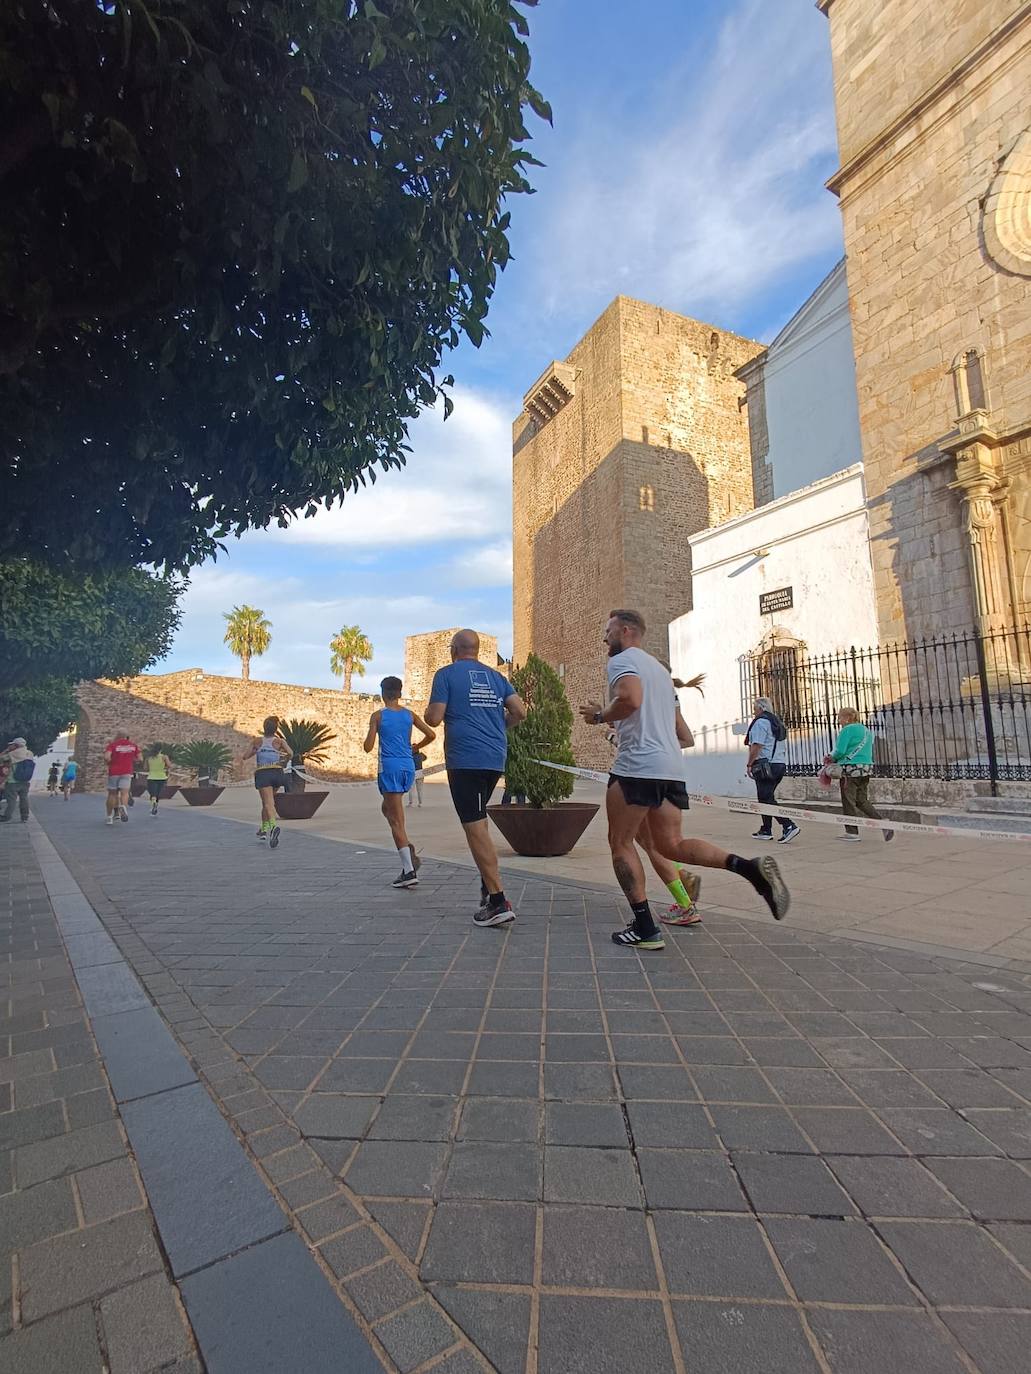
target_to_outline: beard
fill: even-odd
[[[614,644],[609,643],[607,647],[608,658],[615,656],[623,651],[623,646],[618,643]]]

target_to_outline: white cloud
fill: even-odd
[[[512,544],[510,538],[499,543],[473,548],[454,559],[446,569],[447,579],[452,586],[480,588],[509,586],[512,580],[513,566]]]
[[[458,540],[496,538],[508,529],[510,522],[511,485],[511,422],[518,410],[519,402],[503,403],[461,386],[454,391],[454,412],[445,422],[440,406],[424,413],[410,426],[411,453],[404,469],[378,473],[376,482],[347,496],[342,506],[322,510],[310,519],[298,519],[285,529],[271,528],[265,537],[299,543],[334,547],[344,552],[403,547]]]
[[[566,167],[549,226],[539,237],[539,295],[550,314],[597,301],[598,282],[688,313],[719,313],[770,287],[785,271],[841,246],[841,223],[836,203],[821,182],[837,146],[828,93],[829,57],[826,22],[809,0],[743,0],[724,20],[714,53],[703,65],[693,55],[656,86],[654,104],[629,126],[607,124],[602,165],[597,127],[586,131]]]

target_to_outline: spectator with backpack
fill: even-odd
[[[754,714],[745,737],[748,753],[746,771],[755,783],[758,802],[762,805],[771,805],[775,803],[777,789],[786,772],[786,751],[787,729],[778,715],[774,712],[772,700],[760,696],[754,703]],[[783,830],[777,842],[788,843],[800,834],[800,829],[790,818],[775,817]],[[772,815],[761,815],[759,828],[752,837],[759,840],[772,840]]]
[[[29,792],[35,768],[35,758],[27,748],[24,737],[16,737],[4,748],[2,758],[9,768],[4,791],[7,804],[5,812],[1,820],[5,822],[13,818],[16,799],[19,808],[21,822],[27,822],[30,813],[29,802]]]

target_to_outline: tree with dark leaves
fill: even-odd
[[[16,552],[58,565],[153,565],[182,570],[212,554],[226,535],[314,511],[405,460],[407,422],[445,394],[452,378],[439,376],[442,355],[465,335],[478,346],[497,274],[509,258],[507,195],[528,191],[523,108],[551,117],[530,83],[526,20],[512,0],[7,0],[0,8],[0,392],[1,557]]]

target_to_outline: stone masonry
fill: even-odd
[[[1015,0],[818,0],[830,23],[841,167],[828,184],[840,197],[844,225],[862,435],[881,638],[888,641],[976,625],[987,632],[1027,618],[1031,604],[1031,242],[1027,230],[1031,188],[1031,3]]]
[[[366,754],[362,747],[370,714],[379,704],[374,693],[346,694],[336,690],[209,675],[198,668],[173,673],[141,676],[117,682],[103,680],[79,683],[80,718],[75,748],[84,790],[99,790],[105,785],[104,746],[123,729],[143,747],[154,741],[176,744],[207,738],[226,745],[234,755],[234,765],[222,782],[250,781],[254,762],[243,758],[266,716],[273,713],[285,718],[314,719],[329,725],[336,733],[325,765],[306,769],[313,778],[328,781],[376,776],[376,753]],[[453,628],[408,637],[405,642],[404,700],[420,713],[426,706],[434,672],[448,663]],[[482,660],[493,665],[497,660],[497,637],[481,633]],[[427,764],[443,762],[442,733],[427,751]],[[184,770],[174,769],[172,780],[185,783],[194,779]]]
[[[516,663],[535,651],[559,669],[572,704],[603,697],[605,685],[601,632],[609,609],[626,605],[642,611],[648,624],[647,647],[663,658],[668,654],[667,624],[691,607],[691,569],[687,535],[753,508],[754,498],[747,420],[740,407],[745,388],[733,373],[761,350],[759,344],[652,305],[618,296],[562,363],[553,363],[528,392],[513,431],[514,650]],[[609,754],[602,738],[576,720],[572,747],[579,761],[603,765]]]

